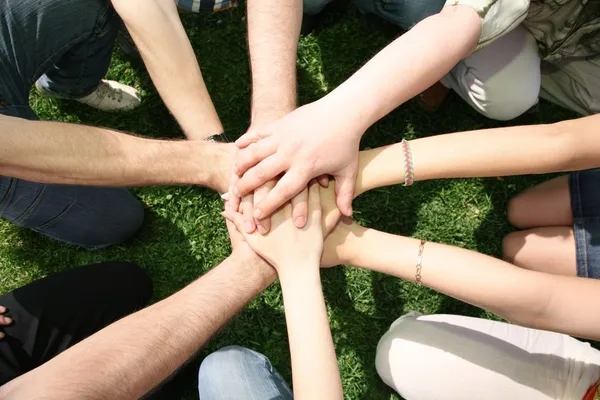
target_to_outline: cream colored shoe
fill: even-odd
[[[87,96],[75,100],[81,103],[103,111],[124,111],[131,110],[137,107],[141,104],[141,98],[138,91],[134,88],[115,81],[106,80],[102,80],[99,86],[94,92]]]

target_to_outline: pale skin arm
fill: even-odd
[[[465,249],[429,242],[425,244],[422,267],[422,283],[435,290],[463,301],[488,310],[514,323],[534,328],[553,331],[594,340],[600,339],[600,316],[597,312],[600,302],[598,295],[600,284],[599,280],[554,275],[523,269],[498,259]],[[419,240],[385,233],[362,227],[354,223],[344,221],[336,228],[342,231],[332,233],[332,244],[336,249],[340,262],[350,264],[415,282]]]
[[[348,121],[359,129],[354,128],[361,137],[367,128],[403,103],[425,90],[444,76],[461,60],[471,54],[476,48],[481,33],[480,16],[469,6],[446,6],[440,13],[424,19],[381,51],[350,78],[323,99],[340,119]],[[367,99],[367,101],[357,101],[357,99]]]
[[[300,265],[289,267],[296,270],[280,276],[291,355],[293,375],[294,398],[301,400],[306,399],[343,399],[342,385],[323,295],[317,259],[314,266]]]
[[[171,375],[209,340],[211,336],[251,300],[274,281],[276,274],[274,270],[248,250],[245,254],[235,252],[220,265],[184,289],[168,298],[111,325],[62,353],[43,365],[0,387],[0,398],[7,400],[18,399],[58,399],[62,400],[97,399],[128,399],[139,398]]]
[[[172,141],[148,139],[125,134],[107,129],[71,124],[25,120],[11,117],[0,116],[0,141],[4,144],[0,148],[0,174],[36,182],[102,186],[134,186],[168,184],[196,184],[208,186],[221,191],[226,190],[226,184],[220,183],[232,161],[234,151],[231,146],[201,141]]]
[[[600,116],[596,115],[547,125],[507,127],[447,134],[412,140],[410,142],[414,163],[416,181],[443,178],[488,177],[563,172],[595,168],[600,167],[600,143],[597,137],[597,128],[600,123]],[[404,154],[400,143],[388,146],[361,152],[356,194],[362,193],[377,187],[400,184],[405,180],[403,165]]]
[[[189,139],[201,139],[223,132],[223,128],[206,87],[195,55],[180,19],[175,2],[171,0],[112,0],[113,5],[125,23],[141,54],[151,77],[163,100],[180,124]]]
[[[249,245],[278,271],[282,288],[292,364],[294,391],[294,399],[339,399],[343,397],[341,380],[328,319],[320,280],[319,263],[323,247],[323,238],[321,223],[321,207],[320,188],[318,183],[310,183],[307,196],[309,217],[305,226],[300,229],[296,228],[291,219],[293,207],[289,204],[285,206],[273,216],[273,229],[264,236],[256,232],[250,233],[243,231],[244,217],[231,209],[222,214],[234,223],[239,231],[243,232]]]

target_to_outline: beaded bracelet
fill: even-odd
[[[404,186],[411,186],[414,182],[414,167],[411,149],[409,142],[404,139],[401,142],[404,154],[404,165],[405,179]]]

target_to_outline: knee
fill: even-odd
[[[306,14],[311,15],[315,15],[322,11],[332,0],[303,0],[303,13]]]
[[[481,114],[491,119],[501,121],[508,121],[516,118],[524,114],[535,106],[539,100],[539,90],[518,90],[516,87],[513,94],[506,94],[501,97],[494,98],[490,98],[480,110]]]
[[[202,362],[198,374],[198,388],[201,398],[205,399],[220,398],[238,398],[243,389],[241,389],[239,379],[248,375],[246,369],[256,365],[256,361],[261,361],[258,353],[240,346],[228,346],[208,355]],[[231,396],[222,396],[227,393]]]
[[[388,331],[382,337],[379,342],[377,347],[375,364],[377,372],[383,382],[398,392],[401,391],[398,379],[398,363],[404,360],[410,360],[414,355],[409,354],[408,347],[402,346],[402,342],[410,337],[413,330],[418,327],[419,323],[417,318],[421,314],[413,313],[409,313],[404,315],[394,322]]]
[[[231,376],[237,376],[236,371],[248,363],[248,361],[258,357],[257,353],[244,347],[232,345],[222,348],[217,351],[210,354],[202,361],[199,371],[198,382],[200,388],[209,386],[212,387],[221,383],[226,384]]]
[[[142,227],[145,217],[144,209],[140,201],[133,196],[128,190],[124,189],[117,195],[119,206],[118,210],[114,210],[114,214],[112,214],[105,224],[100,223],[97,228],[98,242],[89,246],[93,249],[96,249],[118,244],[128,240]],[[112,211],[108,210],[109,214]]]
[[[507,208],[507,216],[510,224],[516,228],[525,228],[525,222],[527,216],[531,211],[528,205],[528,200],[523,194],[519,194],[509,200]]]
[[[512,232],[507,235],[503,238],[502,245],[502,258],[508,262],[513,263],[519,251],[523,246],[524,240],[522,232]]]

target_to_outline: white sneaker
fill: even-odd
[[[137,107],[141,104],[141,98],[138,91],[134,88],[115,81],[106,80],[102,80],[96,90],[89,95],[75,100],[81,103],[102,111],[124,111],[131,110]],[[50,91],[39,86],[36,81],[36,88],[41,94],[58,98],[63,98],[58,94]]]
[[[124,111],[131,110],[137,107],[141,104],[141,98],[139,92],[134,88],[115,81],[106,80],[102,80],[99,86],[94,92],[87,96],[75,100],[81,103],[102,111]]]

